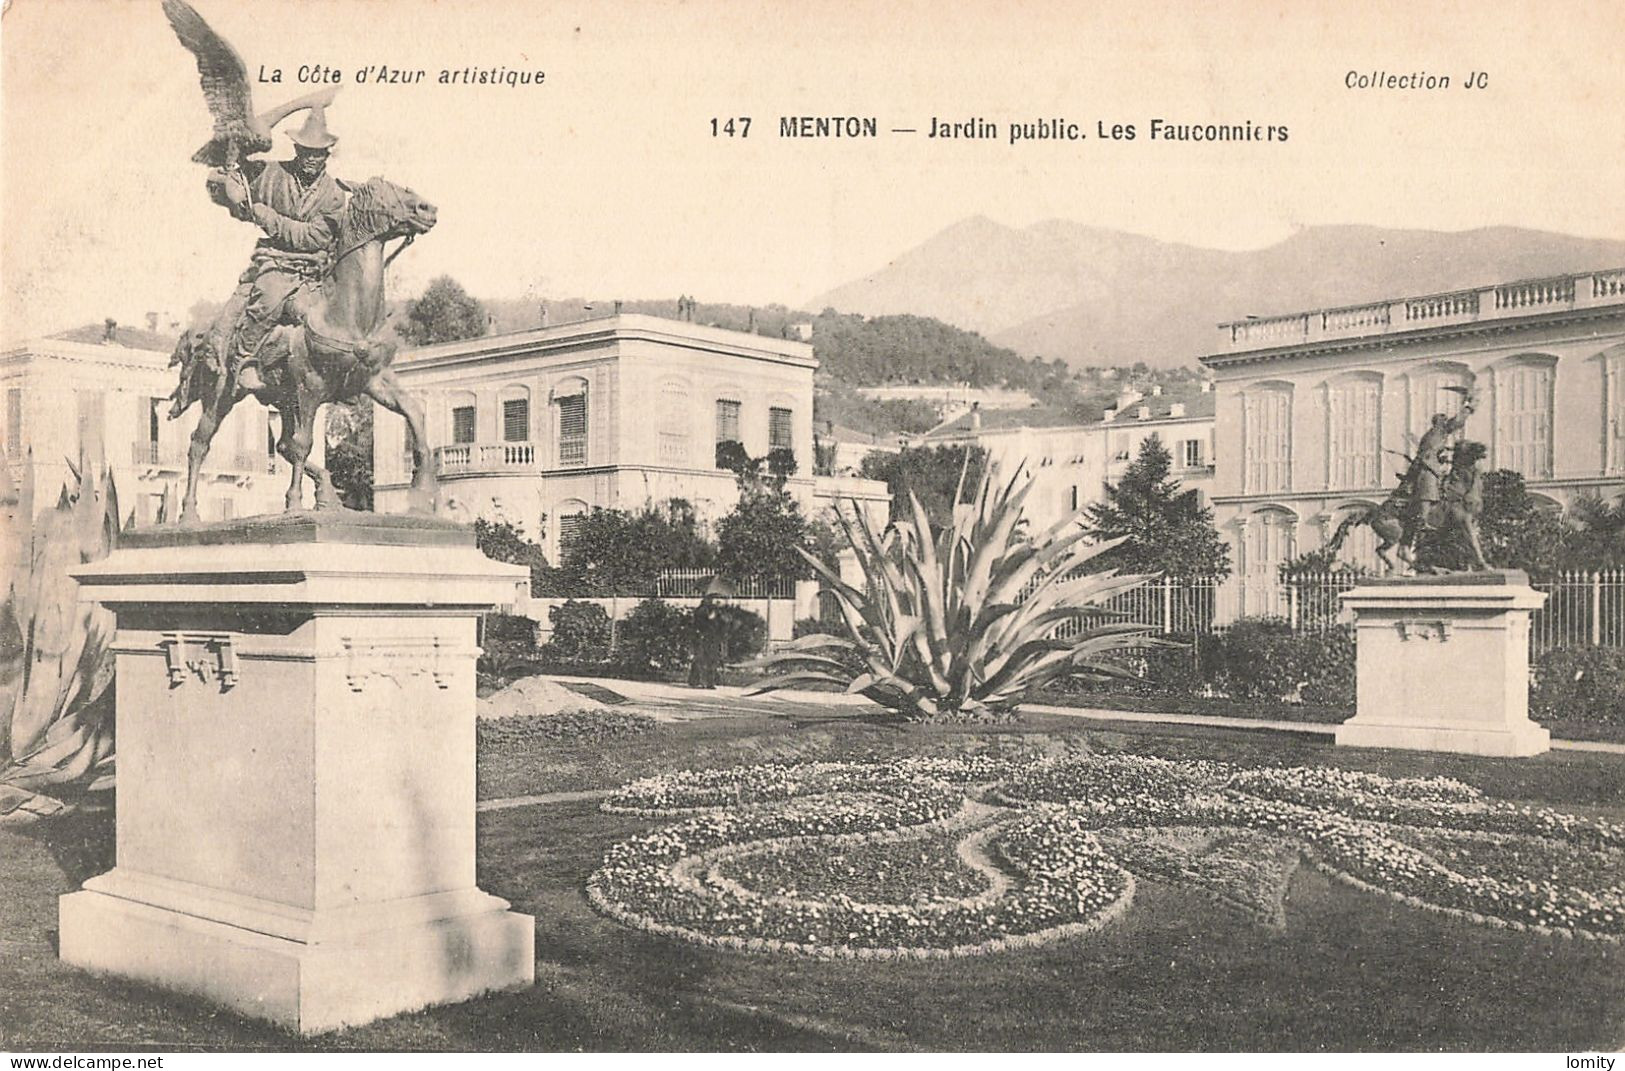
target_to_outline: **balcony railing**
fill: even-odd
[[[436,470],[440,476],[472,475],[504,472],[537,470],[540,451],[535,442],[464,443],[439,447],[434,450]],[[410,472],[409,454],[405,470]]]
[[[1574,274],[1514,282],[1468,290],[1416,296],[1361,305],[1224,323],[1219,326],[1228,336],[1229,348],[1236,351],[1294,345],[1314,341],[1349,338],[1496,319],[1625,302],[1625,267],[1602,272]]]

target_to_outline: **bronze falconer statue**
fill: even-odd
[[[414,461],[412,508],[432,511],[435,488],[420,405],[404,390],[389,366],[398,347],[384,336],[386,266],[412,241],[436,225],[436,208],[412,191],[377,176],[360,185],[340,181],[327,172],[327,161],[338,139],[328,130],[326,113],[337,90],[322,90],[256,115],[243,59],[186,0],[162,0],[163,9],[180,42],[194,55],[214,127],[213,137],[191,159],[210,168],[205,187],[212,199],[262,234],[230,299],[209,328],[191,332],[179,342],[170,363],[182,369],[169,415],[173,420],[197,402],[200,419],[190,439],[188,477],[180,521],[197,521],[196,495],[199,472],[220,423],[239,401],[250,397],[277,410],[282,420],[277,450],[293,468],[284,508],[299,509],[306,474],[315,482],[317,508],[336,508],[340,502],[326,470],[309,461],[319,406],[365,395],[406,418]],[[272,149],[272,129],[290,114],[307,112],[303,125],[291,135],[296,151],[291,159],[271,163],[250,158]],[[386,256],[386,244],[396,238],[402,243]]]
[[[1343,519],[1326,547],[1334,554],[1354,527],[1367,523],[1378,537],[1377,553],[1388,573],[1405,575],[1451,571],[1423,558],[1419,561],[1418,546],[1427,537],[1440,537],[1461,545],[1474,572],[1490,569],[1481,544],[1478,519],[1482,509],[1482,479],[1477,467],[1487,452],[1482,443],[1460,440],[1477,400],[1467,388],[1447,387],[1463,396],[1463,402],[1456,415],[1434,414],[1395,490],[1380,504]]]

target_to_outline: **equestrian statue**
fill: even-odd
[[[236,404],[249,396],[279,412],[281,428],[276,450],[293,468],[284,508],[300,509],[304,476],[314,480],[317,508],[337,508],[340,501],[326,469],[309,461],[319,406],[366,395],[407,421],[414,465],[412,509],[432,511],[435,490],[421,406],[405,391],[390,367],[398,346],[385,337],[384,273],[395,256],[436,224],[436,208],[412,191],[377,176],[360,185],[337,180],[326,169],[336,138],[327,128],[326,111],[337,90],[325,89],[256,115],[244,61],[185,0],[162,0],[163,9],[180,42],[194,54],[214,127],[214,137],[191,158],[210,167],[205,186],[212,200],[262,232],[236,290],[208,328],[189,332],[177,345],[170,366],[181,366],[169,419],[199,403],[202,413],[190,440],[188,477],[179,520],[196,522],[198,474],[221,422]],[[305,111],[304,124],[292,135],[294,158],[273,163],[249,158],[272,149],[272,129],[288,115]],[[402,244],[386,255],[386,244],[397,238]]]
[[[1482,509],[1482,479],[1478,467],[1487,452],[1482,443],[1459,439],[1476,404],[1472,392],[1464,388],[1447,387],[1463,396],[1463,403],[1456,415],[1434,414],[1395,490],[1382,503],[1346,517],[1325,546],[1334,555],[1354,527],[1367,524],[1378,537],[1377,553],[1387,573],[1403,575],[1450,572],[1418,553],[1418,544],[1439,539],[1457,542],[1466,550],[1473,572],[1490,569],[1481,544],[1478,519]]]

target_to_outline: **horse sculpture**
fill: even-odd
[[[398,346],[378,336],[385,319],[384,280],[386,266],[407,244],[436,225],[436,208],[408,189],[377,177],[352,189],[341,219],[336,254],[326,276],[288,303],[285,319],[266,339],[259,353],[265,387],[254,396],[280,413],[281,431],[276,450],[293,468],[284,508],[295,510],[301,507],[303,477],[314,480],[317,508],[337,508],[340,502],[327,470],[310,461],[317,409],[325,403],[366,396],[406,419],[413,460],[412,509],[432,511],[436,480],[429,464],[422,408],[400,384],[390,366]],[[211,332],[194,332],[182,338],[170,363],[182,368],[169,418],[174,419],[196,402],[203,407],[188,450],[188,477],[180,513],[180,521],[196,521],[199,472],[222,420],[245,395],[236,384],[233,364],[222,355],[229,351],[229,325]],[[386,258],[386,242],[400,238],[403,244]]]
[[[1404,481],[1382,503],[1345,517],[1325,546],[1334,556],[1350,532],[1361,523],[1369,526],[1379,539],[1376,553],[1385,566],[1385,573],[1401,575],[1447,571],[1430,562],[1417,562],[1417,544],[1426,533],[1435,532],[1465,544],[1473,569],[1481,571],[1490,568],[1483,551],[1477,519],[1482,509],[1481,479],[1477,467],[1487,450],[1481,443],[1469,441],[1458,444],[1451,455],[1451,465],[1441,485],[1441,497],[1437,502],[1418,501],[1414,495],[1414,481]]]

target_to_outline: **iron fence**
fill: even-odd
[[[694,569],[668,569],[661,572],[654,582],[653,590],[621,593],[629,596],[642,595],[651,597],[692,598],[703,596],[716,575],[715,570]],[[755,576],[727,582],[733,594],[729,597],[749,599],[794,599],[796,578],[785,576],[768,577]]]
[[[1301,574],[1288,579],[1249,577],[1221,581],[1211,577],[1182,579],[1159,577],[1135,589],[1118,594],[1091,612],[1057,626],[1055,638],[1068,638],[1103,620],[1127,620],[1145,624],[1162,633],[1209,634],[1221,632],[1244,615],[1281,617],[1297,631],[1322,633],[1349,623],[1353,618],[1342,610],[1339,596],[1359,584],[1361,578],[1344,572]],[[1554,647],[1573,645],[1625,647],[1625,570],[1565,572],[1551,579],[1532,582],[1532,587],[1548,596],[1545,606],[1531,614],[1530,653],[1537,656]],[[1024,600],[1036,586],[1035,581],[1021,596]]]

